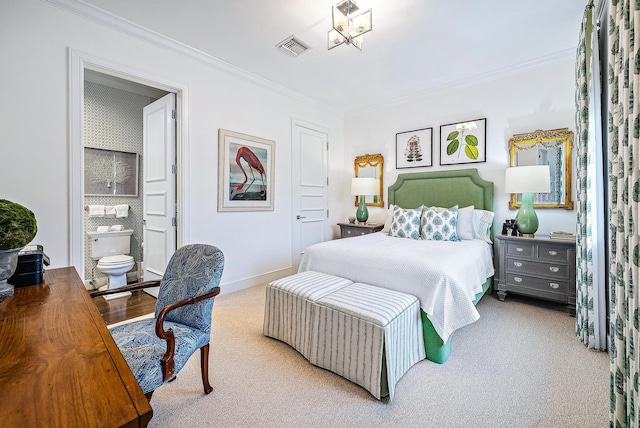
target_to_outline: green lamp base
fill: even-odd
[[[533,208],[534,194],[532,193],[522,193],[522,203],[519,211],[516,216],[516,225],[519,233],[525,237],[534,237],[539,225],[538,218]]]
[[[359,205],[356,214],[356,218],[359,222],[363,223],[367,221],[368,219],[368,211],[365,200],[365,196],[361,195],[359,198]]]

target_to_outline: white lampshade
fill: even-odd
[[[376,179],[372,178],[364,177],[358,177],[352,178],[351,187],[351,195],[375,195],[379,193],[376,187]]]
[[[536,165],[534,166],[524,166],[507,168],[505,174],[505,193],[550,193],[550,170],[548,165]]]

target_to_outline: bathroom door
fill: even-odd
[[[176,139],[175,94],[171,93],[145,107],[143,111],[143,175],[144,179],[143,222],[143,277],[145,281],[157,279],[161,279],[170,258],[176,249]],[[157,296],[157,291],[149,293]]]

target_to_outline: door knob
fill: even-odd
[[[296,219],[300,220],[301,219],[307,218],[304,216],[297,215],[296,218]]]

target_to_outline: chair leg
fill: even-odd
[[[209,382],[208,371],[209,349],[209,342],[207,344],[200,348],[201,354],[201,364],[202,378],[204,389],[205,394],[209,394],[213,389]]]

